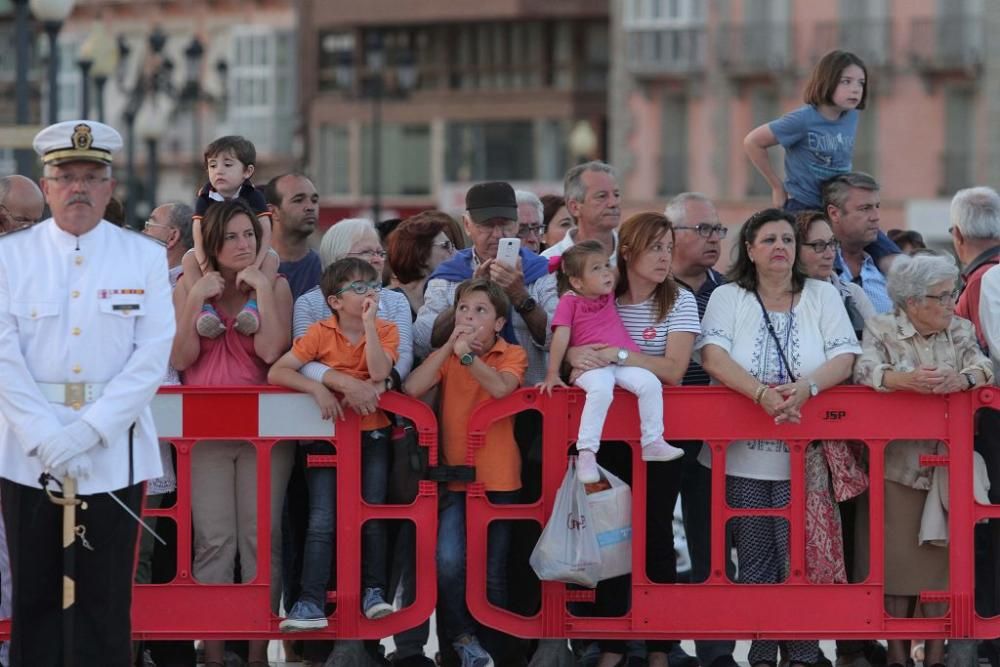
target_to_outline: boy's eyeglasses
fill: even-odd
[[[804,243],[801,245],[810,247],[817,254],[821,254],[825,253],[827,249],[831,248],[836,252],[840,246],[839,240],[835,239],[831,239],[827,241],[817,241],[810,243]]]
[[[713,233],[717,234],[720,240],[725,238],[728,232],[728,228],[720,224],[700,223],[692,226],[688,225],[675,225],[674,230],[695,230],[702,238],[710,238]]]
[[[362,281],[353,281],[335,292],[333,296],[338,296],[348,291],[352,291],[356,294],[361,295],[367,294],[369,291],[380,292],[382,289],[382,284],[377,281],[370,282]]]
[[[940,294],[926,294],[924,298],[936,300],[941,306],[945,306],[956,303],[960,293],[960,289],[954,289],[954,290]]]

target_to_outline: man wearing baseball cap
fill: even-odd
[[[451,259],[439,265],[428,279],[422,306],[414,324],[414,348],[417,355],[423,357],[429,353],[432,328],[437,316],[453,304],[455,290],[461,281],[474,277],[489,278],[501,286],[507,294],[512,305],[512,313],[506,314],[507,324],[501,334],[509,343],[521,345],[527,351],[529,364],[525,379],[525,385],[535,384],[544,378],[547,363],[546,352],[550,338],[549,324],[558,300],[556,289],[555,274],[549,274],[547,261],[522,247],[517,265],[510,267],[496,261],[500,238],[516,238],[518,230],[517,203],[514,190],[509,183],[496,181],[476,184],[467,191],[463,223],[473,247],[456,253]]]
[[[53,217],[0,237],[0,389],[0,488],[13,574],[11,666],[54,666],[63,664],[68,651],[77,665],[127,666],[130,661],[130,612],[132,576],[138,525],[120,504],[139,514],[143,481],[161,475],[159,451],[149,404],[164,376],[175,328],[165,254],[161,245],[150,237],[112,225],[101,218],[115,185],[111,175],[112,156],[123,146],[119,132],[101,123],[82,120],[58,123],[38,132],[33,145],[43,164],[42,188]],[[68,646],[61,640],[66,615],[62,612],[63,550],[59,548],[63,509],[49,500],[44,488],[57,493],[66,479],[74,479],[84,504],[77,507],[75,552],[76,600],[72,613],[73,638]]]

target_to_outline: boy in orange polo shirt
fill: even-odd
[[[332,263],[323,273],[319,284],[333,315],[329,318],[315,323],[269,371],[268,382],[311,394],[316,401],[325,420],[342,418],[342,409],[337,399],[327,387],[297,372],[309,361],[319,361],[332,370],[358,379],[382,382],[388,377],[397,358],[399,335],[396,325],[376,317],[381,282],[374,267],[361,259],[350,257]],[[336,472],[334,468],[308,468],[309,514],[301,578],[301,594],[280,626],[281,631],[294,632],[326,627],[328,623],[324,610],[333,549]],[[363,612],[368,619],[380,618],[393,612],[393,607],[385,601],[387,545],[386,527],[383,521],[367,521],[362,528],[362,562]],[[386,501],[389,456],[388,417],[380,409],[362,417],[362,496],[367,503],[380,504]],[[330,443],[310,443],[310,453],[335,453]]]
[[[468,417],[480,402],[505,397],[522,385],[528,358],[523,348],[508,343],[498,335],[506,323],[503,314],[509,312],[509,299],[497,284],[484,279],[470,279],[460,284],[455,293],[455,325],[448,341],[411,372],[404,384],[404,393],[419,397],[440,383],[440,418],[444,462],[448,465],[464,465],[466,459]],[[463,667],[492,667],[493,660],[477,639],[478,628],[465,603],[466,519],[464,484],[455,482],[440,497],[438,542],[437,547],[439,618],[444,635],[452,641]],[[484,446],[475,456],[476,480],[485,484],[487,499],[496,504],[516,503],[521,486],[519,450],[513,434],[513,417],[494,423],[487,433]],[[488,534],[487,580],[488,597],[493,604],[504,608],[507,602],[506,561],[510,544],[511,522],[492,522]]]

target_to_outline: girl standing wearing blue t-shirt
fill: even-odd
[[[744,148],[750,160],[772,188],[772,204],[792,213],[808,210],[824,210],[821,193],[823,181],[852,170],[852,161],[859,111],[864,109],[868,95],[867,70],[862,60],[853,53],[835,50],[822,57],[811,73],[804,91],[805,105],[779,118],[754,129],[744,138]],[[876,240],[865,249],[885,272],[891,256],[901,251],[881,230]],[[785,179],[784,184],[777,176],[768,158],[768,148],[780,144],[785,148]]]
[[[805,105],[779,118],[754,129],[744,138],[744,148],[750,160],[772,188],[772,204],[791,212],[809,209],[822,210],[821,184],[829,178],[851,171],[853,153],[859,110],[864,109],[867,98],[867,70],[862,60],[850,52],[835,50],[824,55],[811,73],[804,92]],[[779,179],[768,159],[768,149],[779,144],[785,148],[785,182]]]

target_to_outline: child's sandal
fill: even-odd
[[[224,333],[225,327],[214,308],[210,304],[205,304],[200,312],[196,321],[196,329],[199,335],[206,338],[213,339]]]
[[[258,331],[260,326],[259,312],[255,300],[251,299],[247,303],[236,317],[234,327],[240,334],[247,336],[253,335]]]

